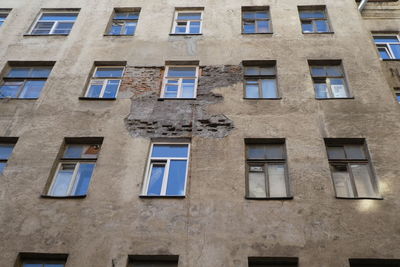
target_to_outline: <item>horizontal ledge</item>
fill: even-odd
[[[302,32],[303,34],[308,35],[317,35],[330,34],[334,34],[334,32]]]
[[[196,98],[158,98],[157,100],[159,101],[170,100],[196,100]]]
[[[169,199],[182,199],[186,197],[187,196],[155,196],[143,195],[139,195],[139,198],[143,198],[144,199],[148,198]]]
[[[261,33],[247,33],[243,32],[240,34],[245,35],[273,35],[273,32]]]
[[[279,197],[263,198],[249,197],[245,197],[246,200],[292,200],[295,198],[292,196],[288,197]]]
[[[183,34],[175,33],[171,33],[168,35],[173,36],[200,36],[204,34],[201,33],[187,33]]]
[[[105,34],[102,36],[106,36],[111,37],[109,36],[114,37],[112,36],[119,37],[131,37],[135,36],[134,34],[130,35],[124,34]]]
[[[280,97],[276,98],[242,98],[245,100],[281,100],[282,98],[283,97]]]
[[[79,100],[97,101],[112,101],[118,99],[116,98],[102,98],[86,97],[79,97]]]
[[[87,195],[71,196],[57,196],[43,195],[42,193],[41,198],[54,199],[81,199],[86,198]]]
[[[356,98],[352,97],[349,97],[345,98],[314,98],[317,100],[353,100]]]
[[[46,36],[67,36],[70,34],[24,34],[23,36],[29,37],[33,37]]]
[[[0,98],[0,102],[2,100],[36,100],[39,98],[12,98],[2,97],[4,98]]]
[[[400,61],[400,59],[383,59],[381,58],[382,61]]]
[[[384,198],[382,197],[351,197],[353,198],[349,197],[335,197],[336,199],[351,200],[367,200],[365,199],[374,200],[384,200]]]

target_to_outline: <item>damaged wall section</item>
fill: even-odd
[[[190,137],[194,135],[205,137],[223,138],[229,134],[234,128],[233,121],[228,118],[223,114],[208,114],[207,109],[207,105],[218,103],[224,99],[221,95],[213,93],[212,89],[229,86],[242,82],[243,70],[241,66],[231,65],[225,65],[223,66],[208,66],[200,67],[201,73],[198,83],[197,94],[197,98],[192,100],[168,99],[160,99],[160,92],[162,84],[163,74],[163,67],[127,67],[125,73],[121,86],[120,93],[125,96],[131,96],[132,102],[130,113],[125,120],[125,125],[132,136],[139,136],[151,138],[156,137]]]

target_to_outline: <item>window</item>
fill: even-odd
[[[328,19],[326,13],[326,8],[317,6],[318,7],[299,7],[299,12],[302,28],[302,32],[305,33],[325,33],[330,32],[330,27],[328,21]]]
[[[201,34],[202,32],[202,18],[203,14],[202,10],[177,10],[175,13],[175,17],[172,32],[174,34]]]
[[[400,43],[399,36],[397,35],[374,35],[373,37],[379,53],[382,60],[383,59],[400,59]]]
[[[250,140],[246,140],[247,147],[246,151],[247,187],[247,198],[286,198],[290,197],[289,181],[288,176],[284,139],[265,139],[260,141],[248,139]]]
[[[10,67],[8,72],[3,79],[2,83],[0,85],[0,98],[9,98],[32,99],[37,99],[40,95],[43,88],[52,69],[52,66],[27,66],[21,67]]]
[[[400,103],[400,89],[399,88],[395,88],[395,95],[398,103]]]
[[[400,259],[349,259],[350,267],[399,267],[400,265]]]
[[[99,66],[95,68],[95,69],[92,77],[89,84],[85,97],[91,98],[95,98],[116,99],[121,82],[124,71],[124,67],[120,66]]]
[[[151,147],[151,152],[147,168],[143,191],[143,195],[148,196],[183,196],[185,195],[188,170],[190,145],[187,143],[176,143],[172,144],[160,143],[154,143]]]
[[[116,10],[113,17],[111,26],[109,30],[109,34],[112,35],[134,35],[136,30],[137,25],[140,11],[139,10],[133,11]]]
[[[89,142],[84,143],[76,140],[80,139],[66,139],[66,143],[62,155],[58,161],[57,168],[48,192],[49,196],[59,197],[74,196],[86,196],[89,185],[96,163],[101,146],[102,140],[101,138],[94,138]]]
[[[68,256],[67,254],[59,254],[37,253],[19,253],[16,266],[27,267],[65,267]]]
[[[78,12],[71,12],[62,11],[58,12],[45,12],[41,13],[39,17],[31,31],[30,34],[35,35],[68,35],[70,32],[78,15]]]
[[[161,96],[163,98],[196,98],[197,85],[198,79],[198,66],[167,66],[164,77],[163,88]]]
[[[271,19],[269,9],[268,7],[242,7],[242,32],[246,34],[261,33],[272,33],[271,24]]]
[[[377,184],[369,161],[368,154],[364,140],[355,139],[356,140],[326,139],[325,141],[333,182],[337,197],[342,198],[379,198]]]
[[[248,266],[251,267],[281,267],[279,266],[286,267],[297,267],[298,265],[298,258],[290,257],[249,257],[248,260]]]
[[[132,256],[128,256],[128,267],[178,267],[179,256],[175,255],[147,255],[149,256],[141,255],[136,255]]]
[[[9,9],[0,9],[0,26],[4,23],[10,11]]]
[[[1,137],[0,138],[0,174],[2,174],[13,151],[15,145],[18,139],[19,138]]]
[[[336,98],[349,98],[350,96],[349,92],[347,88],[345,79],[342,67],[341,62],[337,61],[331,61],[326,64],[318,62],[310,62],[311,75],[313,80],[316,97],[317,99]]]
[[[245,98],[258,99],[274,99],[279,97],[277,88],[276,71],[276,63],[266,63],[258,65],[252,65],[252,63],[248,63],[244,62],[245,95]]]

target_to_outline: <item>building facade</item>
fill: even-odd
[[[0,238],[0,266],[37,267],[85,267],[168,266],[191,267],[302,266],[321,267],[400,266],[400,216],[396,214],[400,206],[400,170],[396,162],[400,157],[400,106],[396,97],[400,87],[400,5],[398,1],[370,0],[362,12],[358,11],[359,2],[351,0],[199,0],[126,0],[58,1],[0,0]]]

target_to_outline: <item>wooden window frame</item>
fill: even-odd
[[[260,7],[257,6],[253,7],[242,7],[242,13],[241,11],[242,21],[242,34],[269,34],[273,33],[272,26],[272,19],[270,10],[269,6],[264,6]],[[260,12],[264,10],[267,14],[269,18],[265,19],[256,19],[258,18],[252,19],[248,19],[244,18],[244,13],[247,12]],[[257,22],[260,21],[267,21],[269,29],[269,31],[267,32],[259,32],[258,30],[258,26]],[[244,31],[245,22],[254,22],[255,28],[255,32],[249,33]]]

